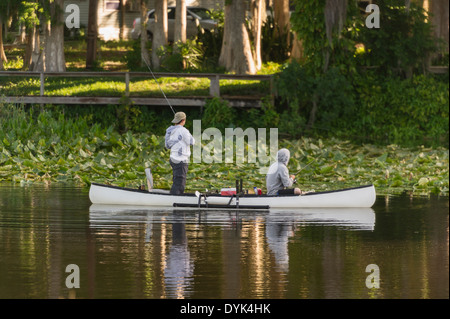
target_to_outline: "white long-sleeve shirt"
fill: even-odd
[[[195,144],[195,140],[188,130],[184,127],[180,125],[174,125],[169,127],[166,131],[165,138],[165,147],[171,150],[170,157],[172,161],[176,163],[181,162],[188,163],[190,159],[190,146]]]

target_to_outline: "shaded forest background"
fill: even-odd
[[[157,0],[155,4],[156,14],[162,17],[156,25],[155,35],[149,43],[145,36],[131,43],[131,49],[123,56],[129,70],[146,70],[144,61],[150,61],[154,70],[181,72],[226,72],[240,74],[275,73],[274,99],[267,98],[262,109],[238,110],[228,107],[226,101],[218,99],[209,100],[203,114],[196,110],[188,110],[193,118],[203,118],[205,126],[226,127],[278,127],[282,136],[297,138],[301,136],[335,136],[362,143],[448,146],[448,1],[381,0],[372,2],[378,5],[380,28],[368,28],[366,24],[370,12],[365,12],[367,2],[350,0],[290,1],[274,1],[269,8],[263,0],[226,1],[224,8],[211,13],[219,25],[214,32],[200,32],[196,39],[186,39],[183,27],[176,28],[176,41],[170,44],[167,39],[166,0]],[[25,48],[20,69],[24,70],[64,72],[67,68],[65,56],[64,31],[67,42],[69,32],[63,28],[62,0],[6,1],[0,4],[0,26],[5,30],[23,25]],[[103,108],[62,106],[54,108],[54,113],[63,112],[68,116],[87,117],[106,126],[112,125],[121,130],[150,131],[161,135],[165,126],[163,119],[170,117],[170,110],[159,111],[153,108],[134,105],[120,105]],[[95,23],[90,23],[86,30],[78,35],[80,40],[86,44],[85,68],[93,70],[102,69],[98,56],[98,38]],[[3,37],[0,36],[0,68],[10,69],[3,45]],[[96,0],[90,0],[89,21],[96,21]],[[435,74],[430,72],[430,66],[447,66],[447,73]],[[146,1],[140,1],[142,18],[148,10]],[[177,0],[177,8],[183,8],[185,1]],[[177,25],[181,26],[183,18],[181,14]],[[266,11],[266,20],[261,16]],[[144,28],[146,19],[141,19]]]

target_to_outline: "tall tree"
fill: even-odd
[[[64,9],[64,0],[52,0],[49,4],[48,11],[49,15],[44,27],[44,49],[41,53],[39,60],[35,67],[35,71],[56,72],[64,72],[66,69],[65,65],[64,44]]]
[[[253,21],[252,25],[253,27],[254,51],[254,58],[256,69],[260,70],[262,65],[261,50],[261,37],[262,17],[263,7],[265,1],[261,0],[252,0],[252,11]]]
[[[246,26],[245,25],[246,5],[245,1],[239,0],[227,0],[225,6],[225,17],[224,32],[221,53],[219,59],[219,64],[229,71],[238,74],[256,74],[256,68],[252,53],[250,42]]]
[[[303,58],[303,47],[302,40],[299,39],[297,34],[298,33],[294,32],[292,43],[292,47],[291,52],[290,59],[294,60],[299,61]]]
[[[289,4],[289,0],[277,0],[275,1],[274,2],[274,12],[275,18],[274,16],[275,23],[277,27],[276,31],[280,37],[283,37],[290,32],[290,17]],[[289,45],[290,38],[286,37]]]
[[[155,0],[155,26],[152,45],[152,64],[155,69],[160,69],[160,59],[158,55],[158,51],[162,47],[166,45],[168,40],[168,21],[167,0]]]
[[[176,7],[175,22],[174,43],[180,42],[185,43],[186,41],[186,28],[187,24],[186,7],[186,0],[176,0]]]
[[[34,64],[35,64],[40,53],[40,37],[38,29],[40,22],[40,12],[42,8],[41,3],[37,0],[29,0],[27,1],[21,1],[20,5],[19,10],[20,23],[27,35],[26,41],[25,54],[23,65],[23,70],[33,70]]]
[[[124,39],[125,19],[125,1],[123,0],[119,0],[119,39],[122,40]]]
[[[147,63],[149,63],[149,54],[147,49],[148,37],[148,33],[146,32],[147,28],[148,18],[147,9],[147,5],[146,0],[140,0],[140,12],[141,34],[140,42],[141,50],[141,65],[142,67],[146,66]]]
[[[7,58],[4,50],[3,39],[3,19],[1,15],[0,16],[0,70],[3,70],[4,68],[4,63],[7,63]]]
[[[7,13],[11,4],[10,3],[11,0],[1,0],[0,3],[0,70],[4,70],[4,63],[7,63],[7,58],[4,50],[3,37],[4,27],[3,29],[4,24],[6,26],[8,18],[9,18]]]
[[[97,56],[97,49],[98,27],[98,0],[89,0],[89,12],[88,21],[87,44],[86,68],[91,69],[94,67]]]
[[[430,0],[429,9],[432,15],[431,17],[431,21],[434,27],[434,32],[436,37],[442,39],[446,44],[445,50],[448,54],[449,50],[449,0]]]

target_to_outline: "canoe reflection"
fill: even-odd
[[[161,283],[161,297],[176,298],[189,298],[198,285],[195,278],[212,276],[210,290],[217,286],[217,281],[222,279],[223,298],[237,298],[243,286],[239,274],[246,269],[251,269],[250,279],[255,291],[255,296],[263,296],[267,291],[267,274],[274,270],[279,274],[288,274],[291,254],[288,243],[294,239],[297,231],[311,226],[329,226],[346,230],[356,230],[373,231],[375,224],[375,212],[370,208],[271,210],[258,211],[246,210],[211,210],[150,208],[110,205],[91,205],[89,215],[90,230],[102,237],[109,233],[126,234],[135,233],[134,241],[145,242],[145,245],[137,244],[141,248],[151,250],[153,254],[149,261],[154,262],[150,269],[161,269],[158,273]],[[212,249],[213,246],[221,249]]]
[[[108,228],[115,227],[119,227],[124,224],[143,223],[175,223],[179,222],[184,223],[191,223],[221,225],[232,225],[232,223],[238,223],[244,220],[252,220],[265,221],[266,225],[277,223],[303,225],[324,225],[344,227],[350,230],[374,230],[375,224],[375,214],[372,208],[315,208],[267,210],[201,210],[185,208],[146,207],[138,206],[104,205],[93,204],[90,208],[89,220],[91,228],[104,227]]]

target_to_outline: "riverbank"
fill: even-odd
[[[112,127],[104,128],[97,124],[92,125],[86,118],[67,118],[62,113],[57,116],[43,110],[36,118],[22,109],[2,107],[0,114],[1,129],[0,134],[0,182],[13,182],[25,185],[36,183],[72,183],[82,186],[87,186],[92,182],[106,183],[120,186],[137,187],[145,184],[145,167],[151,167],[154,177],[155,187],[168,189],[171,185],[172,173],[168,160],[170,154],[164,147],[164,137],[150,133],[119,133]],[[377,188],[377,194],[395,194],[408,193],[412,195],[449,194],[449,150],[445,148],[435,148],[419,146],[414,148],[406,148],[396,145],[378,146],[370,144],[355,144],[347,140],[331,138],[322,139],[318,138],[302,137],[298,139],[279,139],[279,147],[287,147],[292,152],[289,167],[292,174],[304,168],[297,177],[298,185],[304,190],[324,191],[373,183]],[[244,186],[250,188],[256,186],[265,189],[265,176],[259,172],[260,165],[246,162],[242,164],[208,163],[192,163],[189,168],[187,186],[187,190],[212,190],[234,185],[234,181],[239,178],[244,179]],[[311,165],[305,166],[313,160]]]

